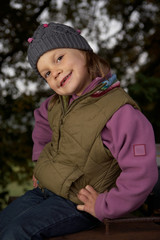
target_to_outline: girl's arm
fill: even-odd
[[[96,200],[95,207],[95,213],[97,218],[102,221],[105,218],[111,218],[109,219],[117,218],[138,208],[145,200],[149,194],[152,190],[157,180],[158,176],[157,166],[156,161],[156,157],[155,142],[153,130],[151,125],[145,117],[140,111],[135,109],[131,106],[127,104],[119,109],[112,117],[108,122],[102,133],[102,139],[104,144],[109,148],[113,155],[117,160],[122,171],[116,182],[116,187],[112,188],[109,192],[99,194]]]
[[[52,135],[52,131],[49,125],[48,118],[48,104],[52,96],[51,96],[48,98],[43,102],[42,103],[39,108],[34,111],[35,123],[35,124],[32,135],[33,143],[34,143],[33,147],[32,160],[36,162],[42,150],[47,143],[51,141]]]

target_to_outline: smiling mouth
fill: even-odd
[[[72,74],[72,72],[71,72],[65,77],[64,77],[60,83],[60,87],[64,86],[66,82],[70,77]]]

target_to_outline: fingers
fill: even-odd
[[[90,193],[93,194],[97,194],[97,193],[92,186],[88,185],[84,188]]]
[[[82,198],[82,195],[84,200],[84,201],[93,196],[96,196],[97,198],[97,193],[92,186],[88,185],[84,188],[83,188],[80,190],[78,195]]]
[[[79,200],[84,203],[86,203],[87,202],[89,197],[89,193],[86,191],[84,190],[86,189],[82,189],[79,193],[78,196]]]
[[[77,209],[81,211],[85,211],[85,206],[83,205],[77,205]]]
[[[86,189],[88,188],[84,188],[80,190],[78,194],[78,197],[81,202],[85,203],[89,200],[91,193]]]
[[[35,179],[34,174],[32,178],[33,183],[33,187],[36,188],[38,187],[38,182],[36,178]]]
[[[84,203],[83,205],[77,205],[77,209],[81,211],[85,211],[89,213],[94,216],[95,216],[95,212],[94,208],[95,204],[98,194],[94,189],[94,188],[89,185],[87,185],[87,186],[79,191],[78,195],[77,195],[80,201]]]

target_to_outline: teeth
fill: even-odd
[[[71,74],[72,73],[69,74],[65,77],[61,83],[61,87],[63,84]]]

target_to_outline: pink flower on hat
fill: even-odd
[[[43,24],[43,25],[45,28],[48,27],[48,24]]]
[[[80,34],[81,34],[81,30],[79,29],[75,30]]]
[[[31,43],[33,40],[33,38],[28,38],[28,42]]]

